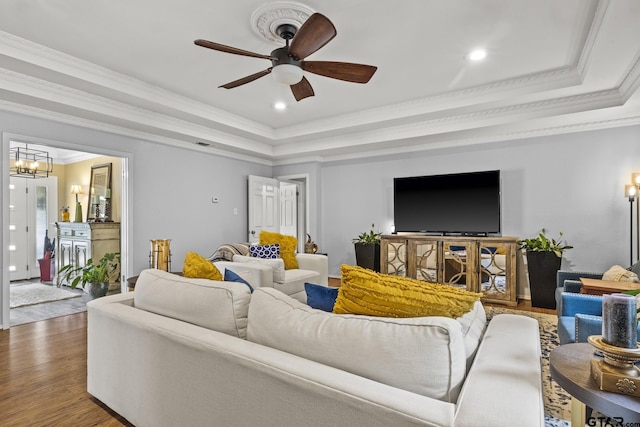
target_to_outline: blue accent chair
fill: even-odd
[[[556,293],[558,324],[557,328],[560,345],[575,342],[587,342],[587,337],[591,335],[602,335],[602,296],[580,294],[581,283],[579,277],[602,279],[602,273],[577,272],[559,271],[557,275],[557,288]],[[638,332],[640,337],[640,326]]]

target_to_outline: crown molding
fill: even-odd
[[[249,155],[215,147],[216,146],[203,147],[194,143],[189,144],[182,140],[165,137],[152,133],[133,130],[129,128],[105,123],[104,122],[82,118],[72,115],[56,112],[50,110],[8,101],[4,100],[0,100],[0,110],[57,122],[97,131],[109,133],[124,136],[138,140],[158,143],[178,148],[204,152],[222,157],[230,158],[265,165],[272,167],[273,163],[270,157],[260,157],[256,155]],[[75,149],[82,150],[81,145]]]
[[[261,137],[271,138],[273,132],[271,128],[239,116],[163,89],[137,79],[116,72],[106,68],[30,41],[0,30],[0,54],[62,74],[97,86],[114,90],[123,95],[130,96],[165,107],[169,107],[233,129],[239,129],[248,134]]]

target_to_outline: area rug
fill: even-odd
[[[570,427],[570,408],[571,396],[562,389],[551,377],[549,369],[549,355],[552,349],[559,345],[557,333],[557,316],[548,314],[514,310],[504,308],[492,307],[486,307],[487,317],[489,319],[498,314],[507,313],[527,316],[535,319],[539,322],[542,358],[541,365],[545,414],[545,427]]]
[[[29,283],[31,284],[19,285],[12,285],[10,288],[10,308],[14,308],[48,302],[56,301],[73,298],[80,297],[80,293],[74,293],[54,286],[37,283]]]

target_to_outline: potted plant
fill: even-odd
[[[106,253],[98,263],[94,264],[93,259],[89,259],[84,266],[77,267],[73,265],[67,265],[61,268],[59,272],[63,276],[66,281],[71,283],[71,286],[74,290],[79,283],[83,289],[88,285],[88,293],[94,298],[105,296],[108,290],[110,280],[117,274],[120,264],[120,254],[110,253]]]
[[[371,225],[371,230],[360,234],[351,241],[355,244],[356,262],[358,266],[378,272],[380,271],[380,245],[381,233],[374,231],[374,224]]]
[[[527,262],[532,306],[537,307],[555,309],[556,307],[555,295],[556,283],[556,275],[561,266],[563,251],[569,249],[574,248],[561,240],[563,233],[560,231],[558,240],[546,237],[546,231],[544,227],[536,237],[520,240],[518,241],[519,247],[526,251]]]

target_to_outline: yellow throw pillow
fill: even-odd
[[[183,276],[189,278],[203,278],[213,280],[221,281],[223,280],[221,272],[218,269],[213,263],[195,252],[187,252],[183,268]]]
[[[297,240],[295,237],[291,236],[283,235],[279,233],[269,232],[264,230],[260,232],[259,239],[259,244],[261,245],[280,244],[280,257],[284,262],[286,270],[291,269],[297,269],[298,267],[296,256]]]
[[[401,277],[382,274],[356,266],[341,265],[342,278],[333,312],[337,314],[356,314],[385,317],[408,317],[441,316],[453,318],[457,318],[470,311],[482,295],[450,286]]]

